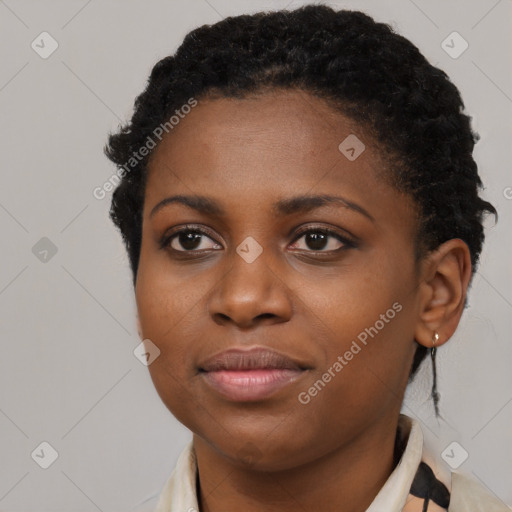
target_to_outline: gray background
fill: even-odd
[[[68,0],[64,1],[0,1],[0,61],[1,157],[0,224],[2,236],[0,275],[0,336],[2,347],[0,362],[0,511],[107,511],[150,510],[191,434],[172,417],[155,392],[147,368],[133,355],[138,339],[131,277],[120,237],[108,219],[109,197],[97,201],[91,191],[110,177],[115,170],[101,153],[108,132],[130,117],[135,96],[141,92],[153,64],[174,50],[189,29],[235,14],[298,6],[306,2],[201,0],[175,1]],[[512,473],[511,270],[510,265],[512,188],[511,163],[511,1],[375,0],[329,2],[332,6],[358,8],[391,25],[416,44],[430,61],[446,71],[460,89],[481,139],[475,153],[486,188],[483,195],[499,209],[500,219],[496,226],[490,217],[482,262],[470,292],[470,304],[454,337],[438,353],[442,413],[448,422],[435,421],[429,398],[430,366],[428,362],[407,394],[404,412],[421,420],[428,445],[438,457],[455,440],[470,454],[459,470],[471,474],[506,503],[512,504]],[[48,59],[42,59],[30,46],[43,30],[49,32],[60,46]],[[45,440],[58,452],[58,459],[47,469],[42,469],[30,455]],[[440,45],[455,30],[469,43],[469,48],[455,60]],[[40,252],[49,246],[45,236],[58,248],[56,254]]]

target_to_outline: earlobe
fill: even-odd
[[[419,308],[419,316],[415,334],[416,341],[425,347],[432,348],[432,337],[434,332],[440,334],[435,346],[440,346],[450,339],[458,325],[464,308],[467,290],[471,276],[471,260],[469,248],[462,239],[451,239],[441,245],[429,255],[425,265],[422,278]]]

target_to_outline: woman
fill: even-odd
[[[413,44],[361,12],[335,11],[325,6],[306,6],[296,10],[233,17],[189,32],[175,55],[164,58],[154,66],[145,91],[136,99],[134,116],[124,128],[109,137],[105,153],[119,167],[122,180],[112,199],[111,217],[121,231],[130,259],[139,319],[139,334],[144,340],[150,373],[158,394],[174,416],[194,433],[161,494],[157,511],[296,511],[500,511],[508,508],[478,484],[454,473],[447,483],[424,460],[420,423],[400,413],[405,389],[423,359],[449,340],[459,323],[483,242],[482,216],[497,210],[477,195],[481,182],[472,154],[475,139],[459,93],[444,72],[430,65]],[[433,399],[437,414],[438,398],[434,372]]]

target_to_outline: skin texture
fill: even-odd
[[[381,176],[386,170],[377,146],[355,123],[303,91],[269,91],[242,99],[203,99],[155,149],[150,161],[143,216],[142,246],[136,288],[140,337],[150,339],[162,352],[148,368],[158,394],[175,417],[192,431],[199,469],[201,510],[210,512],[238,510],[251,511],[327,510],[360,511],[368,507],[393,470],[393,447],[399,413],[417,341],[430,348],[434,330],[439,333],[438,347],[449,339],[458,325],[471,272],[469,250],[463,241],[456,239],[446,242],[418,263],[414,259],[415,208],[411,198],[392,189]],[[267,346],[311,368],[265,401],[241,403],[227,401],[208,386],[197,368],[208,358],[230,347]],[[372,326],[397,302],[403,307],[307,405],[298,402],[298,394],[308,390],[366,328]],[[305,194],[341,196],[365,209],[373,219],[344,206],[332,204],[308,211],[279,217],[270,210],[275,201]],[[225,210],[225,215],[201,213],[178,203],[169,204],[150,216],[151,211],[161,200],[176,194],[209,196]],[[194,254],[187,253],[176,237],[168,248],[160,248],[159,241],[173,228],[189,224],[209,230]],[[297,228],[310,226],[313,230],[328,227],[356,242],[353,248],[330,236],[318,251]],[[355,161],[349,161],[337,147],[350,134],[355,134],[367,148]],[[264,250],[256,260],[248,264],[235,250],[250,235]]]

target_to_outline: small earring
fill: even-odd
[[[439,334],[435,330],[434,333],[432,339],[431,355],[435,356],[435,353],[436,349],[435,345],[439,339]]]
[[[436,355],[437,349],[435,345],[439,339],[439,334],[435,331],[432,338],[431,356],[432,364],[433,378],[433,382],[431,396],[433,400],[436,417],[439,417],[439,412],[438,405],[440,396],[437,390],[437,382],[436,359]]]

